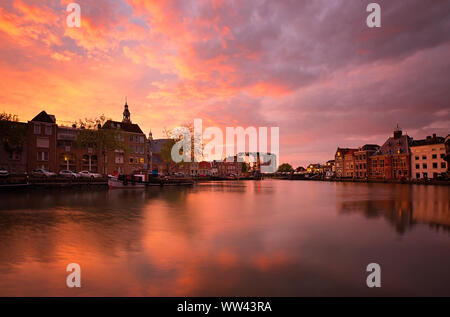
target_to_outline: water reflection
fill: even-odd
[[[339,201],[338,206],[338,210],[342,213],[360,213],[369,218],[375,218],[382,217],[394,226],[396,230],[399,234],[403,234],[417,224],[426,224],[438,230],[450,231],[450,202],[448,197],[450,193],[448,187],[430,186],[386,185],[382,186],[389,186],[391,190],[382,196],[383,199],[379,199],[380,194],[375,187],[364,200]],[[377,184],[373,187],[381,186]]]
[[[445,273],[450,263],[448,233],[434,228],[449,228],[449,189],[444,187],[373,184],[347,184],[312,182],[268,181],[259,182],[228,182],[206,183],[190,188],[152,188],[145,191],[47,191],[0,194],[0,295],[103,296],[306,296],[333,295],[450,295],[450,277]],[[369,290],[365,285],[365,266],[375,259],[384,269],[384,287],[379,290]],[[65,288],[66,264],[77,262],[82,266],[82,289]],[[441,283],[433,283],[438,275]]]

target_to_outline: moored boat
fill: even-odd
[[[138,189],[145,188],[145,183],[139,181],[129,180],[126,178],[120,179],[117,177],[109,177],[108,180],[108,187],[112,189],[116,188],[119,189]]]

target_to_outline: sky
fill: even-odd
[[[280,163],[288,162],[295,166],[326,161],[333,158],[337,147],[356,147],[369,143],[382,144],[391,134],[397,123],[408,135],[419,139],[434,133],[445,137],[450,131],[450,0],[404,0],[375,1],[381,5],[381,28],[368,28],[366,6],[373,1],[317,0],[300,1],[182,0],[173,1],[117,0],[75,0],[81,6],[81,28],[69,28],[66,23],[68,0],[2,0],[0,6],[0,112],[17,114],[21,121],[29,121],[42,110],[55,115],[59,124],[69,124],[81,118],[94,118],[103,115],[121,121],[124,101],[127,96],[133,123],[138,123],[146,135],[151,129],[154,137],[163,137],[163,131],[201,118],[205,127],[280,127]]]

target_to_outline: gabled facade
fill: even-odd
[[[45,111],[41,111],[38,115],[28,122],[28,141],[27,139],[28,147],[28,173],[37,168],[43,168],[54,172],[58,172],[57,154],[56,150],[57,142],[57,128],[55,116],[47,114]]]
[[[410,146],[412,139],[407,135],[403,135],[401,130],[397,128],[394,132],[393,137],[389,137],[385,143],[369,158],[370,169],[369,174],[369,178],[384,179],[408,179],[411,177],[410,156]]]

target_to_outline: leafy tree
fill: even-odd
[[[80,119],[76,125],[80,127],[77,137],[77,144],[83,148],[92,147],[102,154],[103,160],[104,163],[108,151],[118,150],[127,151],[125,146],[123,133],[119,130],[114,128],[109,125],[110,121],[106,119],[104,115],[94,119]],[[103,163],[104,167],[104,173],[106,167]]]
[[[241,173],[244,174],[248,172],[248,167],[246,163],[244,161],[242,164]]]
[[[178,140],[172,139],[168,139],[166,143],[161,147],[161,151],[160,156],[162,160],[166,165],[166,169],[167,173],[170,173],[170,165],[175,162],[172,159],[171,151],[173,146],[174,146],[177,141]]]
[[[293,169],[291,165],[287,163],[282,163],[284,164],[281,164],[278,168],[277,172],[291,172]]]
[[[26,141],[27,131],[27,125],[19,122],[18,115],[8,114],[4,112],[0,114],[0,143],[2,143],[5,149],[10,152],[16,150],[21,151]]]

